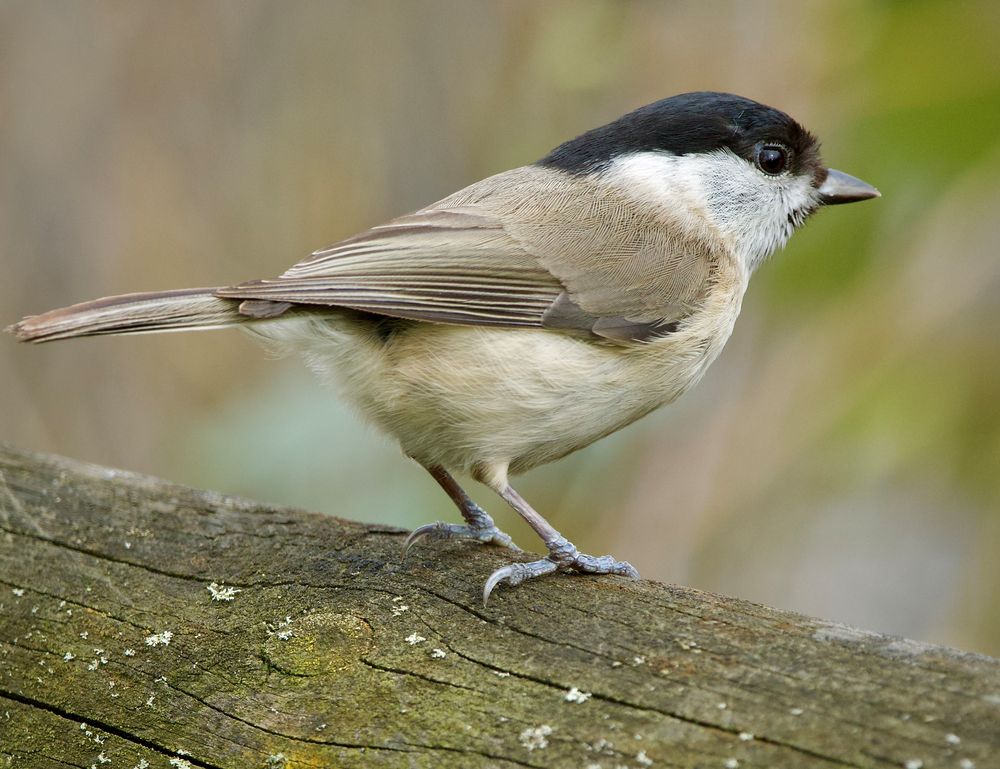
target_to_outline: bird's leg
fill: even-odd
[[[533,562],[512,564],[495,571],[486,582],[483,591],[484,606],[496,584],[503,582],[513,586],[530,579],[557,571],[597,574],[615,574],[638,579],[639,575],[636,569],[627,562],[615,560],[611,555],[597,556],[583,554],[536,511],[504,480],[495,490],[517,511],[541,538],[549,551],[548,557]]]
[[[484,543],[496,544],[520,551],[507,534],[497,528],[491,516],[472,500],[447,470],[440,466],[425,467],[458,507],[466,523],[462,525],[438,521],[418,527],[405,539],[403,556],[404,560],[410,548],[421,539],[447,539],[454,538],[471,539]]]

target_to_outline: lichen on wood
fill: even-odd
[[[691,589],[605,577],[552,578],[497,592],[485,610],[478,599],[481,580],[511,554],[466,543],[430,543],[400,563],[401,530],[249,502],[59,458],[0,447],[0,766],[132,768],[463,767],[718,767],[944,767],[988,769],[1000,766],[1000,660],[866,632]]]

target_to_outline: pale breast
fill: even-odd
[[[629,345],[602,343],[541,329],[507,329],[411,322],[389,338],[380,337],[371,321],[335,311],[256,325],[250,330],[304,356],[307,362],[369,420],[399,441],[404,451],[425,464],[439,464],[453,470],[470,471],[478,465],[508,466],[515,474],[561,457],[619,429],[672,400],[695,384],[726,343],[739,311],[747,279],[734,262],[727,260],[713,277],[710,290],[702,305],[680,324],[678,330],[652,342]]]
[[[479,328],[420,324],[386,352],[388,361],[379,378],[368,383],[363,411],[401,442],[405,451],[426,462],[467,471],[479,464],[509,464],[512,472],[521,472],[569,454],[627,425],[660,406],[669,403],[695,384],[726,343],[738,314],[745,282],[730,274],[718,282],[704,306],[674,333],[647,344],[627,346],[597,343],[547,331]]]

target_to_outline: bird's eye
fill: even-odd
[[[756,161],[757,166],[765,173],[769,175],[777,175],[787,170],[789,162],[789,154],[786,148],[777,144],[764,144],[757,150]]]

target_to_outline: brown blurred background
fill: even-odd
[[[679,582],[880,630],[1000,655],[1000,129],[1000,4],[993,2],[612,2],[608,1],[398,2],[5,2],[0,5],[0,324],[59,305],[126,291],[225,283],[274,275],[312,250],[426,203],[491,173],[537,159],[557,143],[648,101],[692,89],[730,90],[786,109],[822,137],[828,162],[881,187],[883,200],[822,212],[756,275],[731,344],[700,386],[677,404],[560,463],[535,471],[520,482],[521,492],[585,550],[628,558],[648,578]],[[238,331],[87,340],[30,348],[0,337],[0,440],[270,501],[408,527],[455,512],[430,478],[347,412],[294,359],[271,361]],[[538,549],[529,531],[491,495],[476,487],[473,492],[524,545]]]

